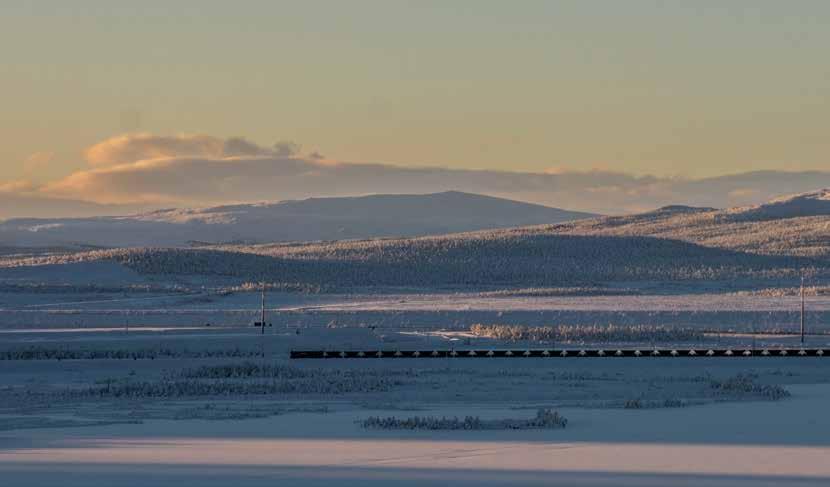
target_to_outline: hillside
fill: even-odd
[[[672,281],[707,286],[718,281],[774,282],[795,279],[802,268],[810,268],[819,274],[826,273],[830,266],[806,258],[767,256],[710,248],[685,242],[646,237],[556,235],[534,227],[524,229],[502,230],[410,239],[388,239],[300,244],[234,245],[198,248],[149,248],[102,250],[0,261],[6,268],[0,268],[0,282],[7,276],[21,277],[21,267],[34,270],[80,262],[114,262],[140,275],[172,280],[187,276],[229,279],[241,283],[264,280],[287,289],[326,290],[383,287],[437,288],[446,287],[472,289],[590,285],[616,283],[650,283]]]
[[[345,198],[319,198],[273,203],[245,204],[198,209],[172,209],[127,216],[63,219],[16,219],[0,223],[0,244],[10,246],[61,246],[81,244],[106,247],[185,246],[192,243],[311,241],[403,236],[418,236],[561,222],[596,216],[590,214],[570,211],[486,196],[457,192],[446,192],[424,195],[380,195]]]
[[[668,207],[651,212],[628,216],[600,218],[588,221],[546,226],[543,230],[562,235],[603,236],[648,236],[679,240],[710,247],[733,250],[757,254],[774,255],[802,256],[830,259],[830,189],[780,198],[761,205],[720,210],[710,208]]]
[[[42,269],[44,265],[60,266],[67,263],[108,261],[142,276],[155,276],[165,281],[185,276],[199,276],[241,283],[263,280],[284,288],[314,290],[395,287],[431,288],[442,287],[475,289],[673,282],[697,286],[775,286],[795,282],[803,270],[822,280],[830,275],[830,215],[823,214],[826,191],[779,200],[755,207],[725,210],[674,206],[632,216],[599,218],[562,224],[541,225],[421,237],[285,243],[204,245],[187,248],[150,247],[9,256],[0,260],[0,281],[12,272],[17,279],[27,273],[20,268]],[[161,212],[152,215],[155,220],[182,218],[180,213]],[[233,209],[211,213],[216,218],[228,218]],[[312,214],[318,209],[300,205]],[[464,195],[442,194],[453,199]]]

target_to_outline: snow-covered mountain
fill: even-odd
[[[90,217],[105,214],[127,214],[145,210],[148,206],[124,205],[108,205],[71,199],[53,198],[35,195],[30,195],[5,191],[0,190],[0,222],[5,219],[23,216],[35,218],[65,218]]]
[[[143,246],[182,246],[194,242],[218,243],[233,242],[271,242],[333,240],[401,236],[419,236],[569,221],[596,216],[591,214],[564,210],[487,196],[452,191],[425,195],[378,195],[358,197],[319,198],[271,203],[245,204],[196,209],[170,209],[125,216],[78,218],[40,218],[12,219],[0,224],[0,245],[15,246],[54,246],[79,244],[110,247]]]

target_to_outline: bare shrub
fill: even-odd
[[[743,397],[747,396],[770,400],[778,400],[790,397],[790,392],[778,385],[769,385],[759,384],[756,382],[757,376],[750,374],[740,374],[723,380],[714,380],[710,382],[710,387],[718,394]]]
[[[211,381],[193,380],[125,381],[105,384],[68,394],[80,398],[90,397],[111,398],[170,398],[216,396],[237,396],[287,394],[334,394],[384,392],[389,391],[395,383],[391,380],[379,377],[363,377],[342,375],[336,376],[264,381],[246,381],[224,380]]]
[[[476,416],[467,416],[462,419],[455,417],[450,418],[429,416],[417,416],[401,419],[394,417],[387,417],[383,418],[374,416],[359,422],[362,427],[370,429],[395,430],[497,430],[510,429],[517,430],[540,429],[559,429],[567,427],[567,420],[557,412],[549,409],[539,409],[535,417],[531,419],[509,419],[483,420]]]
[[[84,360],[107,359],[128,359],[137,360],[161,358],[242,358],[259,356],[262,352],[237,348],[229,349],[203,350],[190,350],[186,349],[178,350],[163,348],[117,349],[77,349],[53,348],[38,346],[30,346],[28,347],[0,351],[0,361],[7,360]]]
[[[249,363],[231,365],[209,366],[170,373],[156,380],[136,380],[131,377],[120,379],[104,379],[87,388],[67,388],[57,394],[62,398],[69,399],[109,398],[170,398],[296,394],[336,394],[386,392],[405,383],[397,371],[378,370],[374,371],[330,369],[304,369],[287,366],[258,365]]]
[[[522,340],[546,342],[578,342],[587,341],[605,343],[641,342],[650,341],[677,342],[701,340],[705,337],[702,331],[693,328],[671,327],[659,325],[645,325],[623,326],[610,324],[606,326],[590,325],[560,325],[533,327],[523,325],[475,324],[470,327],[470,332],[477,336],[502,340],[518,341]]]
[[[661,401],[655,400],[645,400],[637,398],[639,399],[632,399],[626,400],[623,404],[623,409],[646,409],[669,408],[678,408],[687,406],[687,403],[682,400],[670,398]]]
[[[623,407],[626,409],[639,409],[643,408],[642,400],[638,399],[632,399],[625,402]]]
[[[245,362],[236,364],[207,365],[196,368],[184,369],[173,377],[189,379],[245,379],[249,378],[294,379],[312,379],[317,378],[326,379],[344,377],[377,377],[386,378],[415,375],[417,373],[411,369],[398,370],[368,369],[301,368],[284,365],[263,364],[252,362]]]

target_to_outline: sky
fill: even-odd
[[[293,156],[340,164],[377,164],[383,167],[497,171],[530,174],[607,173],[648,180],[704,179],[753,171],[829,171],[827,129],[830,125],[830,2],[816,0],[578,1],[403,1],[399,0],[303,1],[31,1],[5,0],[0,3],[0,134],[0,190],[117,203],[153,200],[153,191],[103,198],[72,184],[98,170],[87,155],[90,147],[131,136],[241,138],[260,147],[294,147]],[[192,199],[158,198],[167,202],[200,202]],[[178,151],[164,157],[204,155]],[[388,192],[381,185],[360,191]]]

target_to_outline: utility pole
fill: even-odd
[[[261,287],[261,334],[264,335],[265,333],[266,322],[265,301],[265,283],[263,280]]]
[[[802,347],[805,339],[805,307],[804,284],[804,277],[802,273],[801,280],[800,294],[801,304],[801,308],[800,331],[800,340]]]

